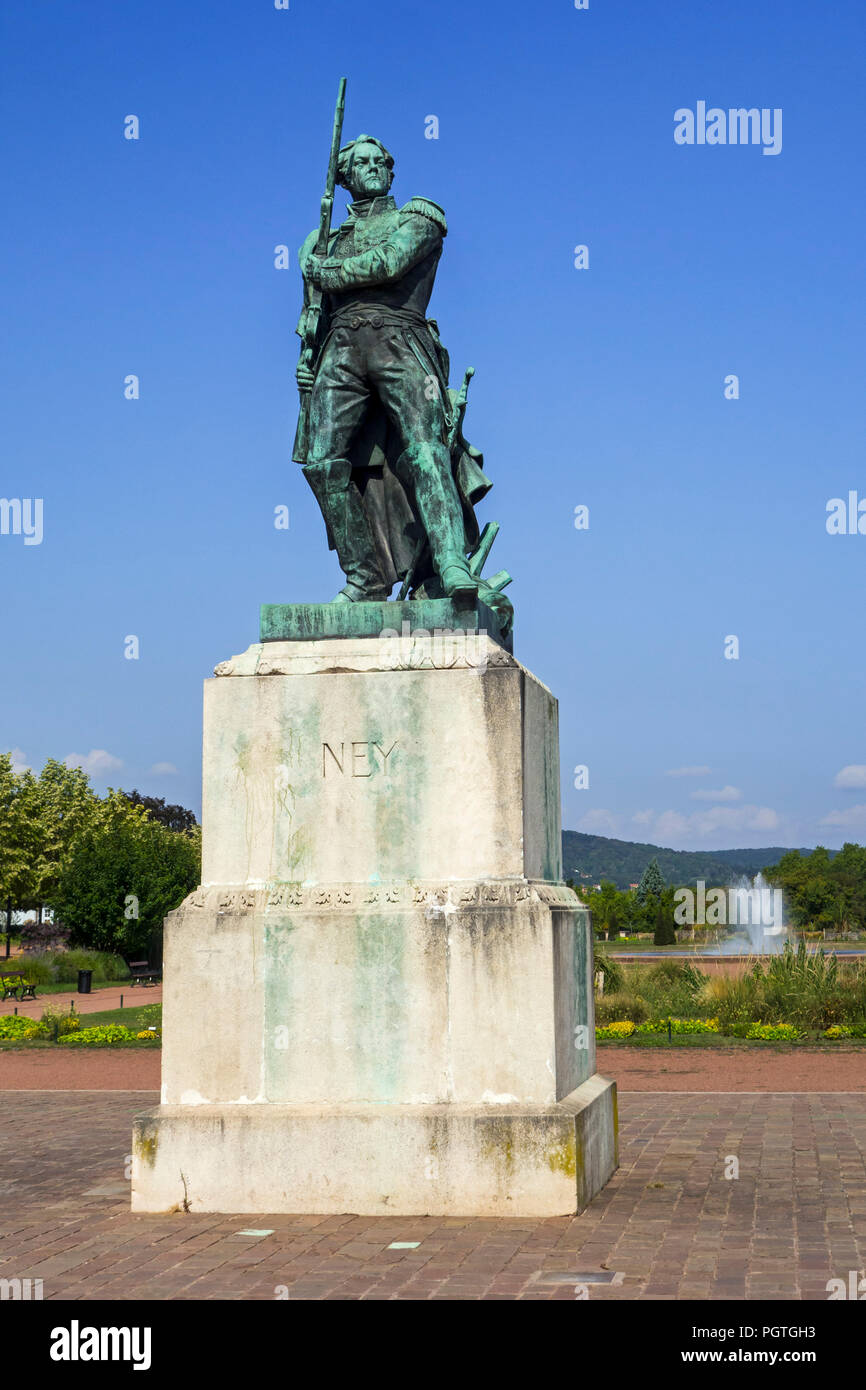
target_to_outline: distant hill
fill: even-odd
[[[564,830],[562,835],[564,877],[572,879],[577,883],[610,880],[622,891],[638,881],[650,860],[655,856],[662,874],[668,883],[683,885],[701,878],[709,885],[727,885],[731,879],[743,875],[752,876],[765,867],[776,863],[789,850],[783,847],[710,851],[678,851],[653,845]],[[808,854],[810,850],[802,848],[801,853]]]

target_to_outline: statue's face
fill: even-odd
[[[388,167],[384,153],[378,146],[365,142],[354,150],[347,182],[352,198],[356,200],[377,197],[387,194],[391,181],[391,171]]]

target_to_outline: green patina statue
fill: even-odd
[[[436,321],[425,317],[447,228],[444,210],[426,197],[413,197],[400,209],[390,194],[395,160],[380,140],[364,134],[341,148],[345,80],[341,81],[320,227],[309,235],[300,252],[305,301],[298,327],[303,346],[296,376],[302,399],[294,452],[317,499],[347,582],[334,602],[388,599],[395,583],[401,580],[400,598],[450,598],[459,603],[482,599],[509,628],[513,612],[501,590],[511,581],[505,570],[485,581],[480,574],[498,528],[493,522],[480,533],[473,508],[493,486],[482,470],[483,458],[462,435],[470,368],[459,392],[449,387],[449,356],[440,340]],[[352,195],[347,218],[335,232],[329,226],[337,182]]]

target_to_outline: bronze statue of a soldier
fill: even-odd
[[[479,594],[505,617],[510,605],[499,591],[509,576],[482,581],[479,531],[473,508],[492,485],[482,470],[482,456],[467,444],[461,431],[470,369],[460,393],[449,389],[449,361],[434,320],[425,318],[448,225],[441,206],[417,196],[399,208],[390,193],[395,160],[380,140],[366,134],[339,148],[344,87],[342,83],[321,227],[306,239],[299,256],[304,282],[304,304],[298,330],[304,344],[296,375],[302,403],[294,452],[317,499],[347,582],[335,601],[385,600],[398,580],[412,597],[448,597],[462,603]],[[352,199],[345,222],[335,231],[329,230],[334,182],[348,189]]]

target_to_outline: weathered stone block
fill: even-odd
[[[614,1083],[595,1076],[558,1104],[544,1107],[431,1105],[244,1105],[164,1106],[136,1117],[133,1144],[133,1210],[141,1212],[179,1210],[186,1199],[192,1211],[455,1215],[544,1217],[583,1210],[616,1168],[616,1108]]]

